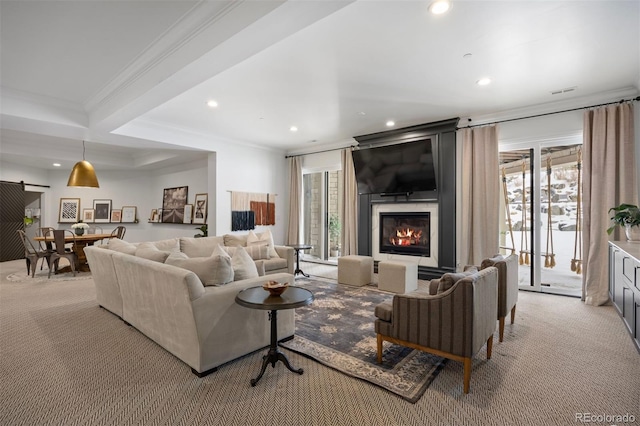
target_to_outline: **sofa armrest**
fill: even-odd
[[[283,246],[275,245],[274,247],[279,256],[287,260],[287,272],[293,275],[295,270],[295,252],[293,248],[287,246]]]

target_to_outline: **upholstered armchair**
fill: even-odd
[[[497,316],[499,323],[499,342],[503,341],[505,322],[506,315],[510,312],[510,316],[511,324],[513,324],[515,319],[516,304],[518,297],[518,257],[515,253],[505,258],[500,254],[482,261],[480,269],[491,267],[495,267],[498,271],[498,297]]]
[[[378,362],[382,361],[384,341],[420,350],[461,362],[464,366],[464,393],[469,393],[473,356],[487,343],[487,359],[491,358],[492,343],[496,325],[498,274],[497,269],[492,266],[480,271],[474,270],[463,273],[445,274],[438,280],[432,280],[431,287],[432,291],[420,289],[409,293],[394,295],[393,300],[378,305],[375,309],[375,330],[377,334],[377,352]]]

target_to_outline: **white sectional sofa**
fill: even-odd
[[[237,280],[221,285],[206,286],[195,272],[162,262],[168,253],[188,253],[190,258],[212,256],[208,248],[225,241],[225,237],[207,237],[203,238],[180,238],[149,243],[131,244],[121,241],[111,241],[107,247],[91,246],[86,248],[85,253],[91,269],[96,288],[96,298],[99,305],[117,315],[191,367],[193,373],[201,377],[217,369],[220,365],[269,345],[270,339],[270,327],[267,311],[247,309],[235,303],[235,295],[243,289],[261,285],[268,280],[293,283],[293,249],[286,247],[273,247],[282,257],[272,259],[255,259],[257,270],[264,273],[257,277]],[[295,327],[293,310],[286,310],[279,313],[278,338],[282,340],[293,336]],[[230,244],[242,242],[242,237],[233,236],[226,239]]]

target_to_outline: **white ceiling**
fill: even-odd
[[[49,168],[53,154],[87,141],[87,156],[96,167],[121,168],[165,166],[170,156],[173,162],[192,160],[199,150],[216,150],[222,143],[239,143],[292,153],[304,152],[351,144],[353,136],[386,130],[385,121],[392,119],[399,128],[454,117],[495,117],[505,112],[535,107],[537,111],[553,111],[569,105],[584,106],[583,102],[625,94],[636,95],[640,86],[640,1],[453,1],[453,9],[440,17],[428,13],[429,1],[117,1],[5,1],[0,2],[2,114],[2,159]],[[475,81],[484,76],[492,78],[490,86],[479,87]],[[167,154],[163,162],[150,159],[160,151]],[[220,106],[212,110],[205,104],[214,98]],[[574,91],[553,95],[553,91],[574,87]]]

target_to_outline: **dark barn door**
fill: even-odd
[[[24,228],[24,212],[25,208],[24,201],[24,187],[22,183],[0,182],[0,261],[6,261],[24,258],[24,247],[17,232],[16,231]]]

